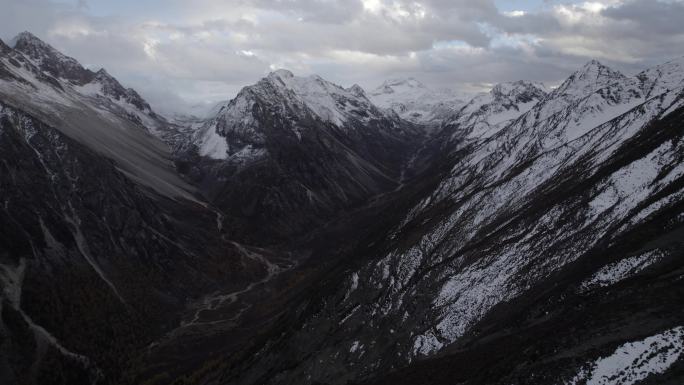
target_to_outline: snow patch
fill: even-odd
[[[572,385],[609,385],[614,384],[631,385],[645,379],[651,375],[665,372],[684,352],[684,327],[680,326],[655,335],[640,341],[626,343],[617,348],[610,356],[601,358],[589,365],[590,369],[583,369],[572,379],[565,384]]]
[[[614,284],[636,274],[662,259],[665,255],[662,251],[655,249],[636,256],[631,257],[606,265],[599,270],[589,279],[582,284],[580,290],[587,291],[596,288],[609,286]]]
[[[215,125],[209,125],[204,131],[204,132],[199,143],[199,154],[202,156],[206,156],[215,159],[227,159],[228,155],[228,145],[226,139],[217,133]]]

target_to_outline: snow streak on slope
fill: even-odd
[[[71,212],[71,216],[65,213],[64,217],[67,223],[69,223],[74,229],[72,233],[76,242],[77,247],[81,254],[84,258],[103,281],[111,288],[113,292],[120,301],[125,304],[126,302],[121,296],[113,283],[105,274],[91,254],[85,237],[84,236],[81,229],[81,221],[76,212],[69,201],[69,207]]]
[[[34,336],[39,343],[46,343],[58,350],[61,354],[72,359],[91,371],[91,383],[96,384],[101,379],[102,375],[98,368],[94,366],[89,358],[83,355],[72,352],[61,344],[58,339],[44,328],[33,321],[21,308],[21,304],[22,290],[27,261],[22,258],[16,267],[0,264],[0,286],[3,290],[3,298],[7,299],[7,303],[20,313],[22,317],[32,331]],[[4,303],[0,301],[0,312]],[[38,356],[35,361],[39,361],[43,358]],[[3,324],[0,320],[0,330],[2,330]]]
[[[199,141],[199,154],[202,156],[206,156],[215,159],[228,159],[228,145],[226,139],[218,134],[214,125],[209,125],[203,129],[201,133],[201,137]]]
[[[635,274],[645,269],[660,260],[665,254],[660,250],[656,249],[612,263],[603,267],[598,271],[588,280],[581,285],[581,290],[590,290],[594,288],[610,286]]]
[[[631,385],[649,377],[650,375],[665,372],[684,352],[684,327],[680,326],[638,341],[630,342],[620,346],[610,355],[599,359],[581,371],[567,384],[572,385],[608,385],[612,384]]]

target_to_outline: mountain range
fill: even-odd
[[[91,71],[26,31],[7,44],[0,41],[0,378],[2,384],[680,384],[684,377],[684,57],[627,76],[592,59],[553,89],[528,81],[505,82],[469,99],[450,91],[434,91],[414,79],[391,79],[369,93],[357,85],[345,88],[315,75],[301,78],[286,70],[274,71],[201,117],[168,119],[154,111],[136,91],[125,87],[105,70]]]

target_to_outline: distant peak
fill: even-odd
[[[617,81],[621,81],[628,78],[618,71],[614,70],[595,59],[588,62],[569,77],[557,88],[552,93],[556,95],[570,95],[573,97],[581,97],[589,94],[600,88],[604,87]]]
[[[17,46],[21,46],[26,44],[35,45],[46,47],[50,46],[37,37],[33,34],[27,31],[24,31],[15,36],[11,41],[11,45],[13,48],[17,48]]]
[[[104,80],[104,79],[109,80],[114,79],[104,68],[100,68],[96,73],[95,72],[96,78]]]
[[[50,58],[64,62],[69,62],[69,65],[78,66],[76,60],[65,55],[50,45],[29,32],[25,31],[17,35],[12,41],[11,47],[34,59],[39,59]]]
[[[624,75],[617,71],[612,69],[595,59],[592,59],[579,69],[575,74],[580,77],[585,76],[600,78],[598,77],[623,77]]]
[[[131,93],[132,89],[125,89],[118,81],[118,80],[111,75],[103,68],[102,68],[95,72],[94,81],[98,82],[104,85],[108,88],[108,92],[112,92],[118,94]]]
[[[294,78],[294,74],[290,71],[285,69],[279,69],[274,71],[269,74],[269,77],[276,77],[282,79],[287,79]]]
[[[494,86],[491,91],[492,95],[497,96],[506,97],[518,95],[523,93],[527,93],[538,94],[542,95],[546,93],[545,88],[543,84],[539,84],[527,81],[519,80],[517,81],[500,83]]]
[[[422,93],[429,92],[429,89],[424,84],[412,77],[400,78],[389,79],[383,82],[379,87],[372,91],[372,95],[376,95],[403,94],[407,93],[412,94],[417,92]]]
[[[596,59],[590,59],[584,66],[584,67],[593,66],[604,66],[601,62]]]
[[[349,88],[348,91],[354,95],[357,96],[361,97],[362,96],[366,97],[365,90],[357,84],[355,84]]]
[[[381,87],[394,87],[405,86],[411,88],[426,88],[424,84],[412,77],[406,78],[400,78],[390,79],[384,82]]]

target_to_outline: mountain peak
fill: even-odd
[[[10,44],[13,48],[18,48],[16,47],[28,44],[41,46],[45,46],[49,47],[49,45],[28,31],[24,31],[15,36],[11,41]]]
[[[67,59],[75,60],[68,57],[62,54],[56,49],[33,34],[27,31],[24,31],[15,36],[11,41],[10,46],[16,50],[28,55],[33,59],[37,59],[46,56],[58,56]]]
[[[585,63],[586,64],[582,67],[606,67],[606,66],[602,64],[599,60],[595,59],[592,59]]]
[[[506,82],[495,85],[490,92],[491,96],[496,100],[503,101],[509,101],[515,104],[522,103],[526,103],[543,99],[547,94],[546,88],[543,84],[520,80],[513,82]]]
[[[512,82],[507,82],[499,83],[494,86],[490,92],[496,97],[498,96],[501,97],[503,96],[508,97],[515,96],[522,93],[532,92],[535,93],[545,93],[543,84],[535,83],[527,81],[520,80]]]
[[[620,77],[624,75],[614,70],[595,59],[592,59],[584,65],[581,69],[576,72],[576,74],[591,76],[595,75],[597,77],[601,76]]]
[[[268,77],[273,77],[281,79],[289,79],[294,78],[294,74],[290,71],[285,69],[277,69],[269,74]]]
[[[389,93],[399,90],[408,89],[428,89],[425,85],[416,79],[412,77],[406,78],[398,78],[386,80],[378,89],[383,91]]]
[[[425,88],[424,84],[418,80],[412,77],[407,77],[409,78],[389,80],[391,81],[389,82],[393,82],[398,85],[400,84],[409,86],[410,87],[421,88]]]
[[[81,84],[87,83],[92,77],[92,72],[83,68],[77,60],[63,54],[53,47],[29,32],[22,32],[15,37],[12,41],[12,46],[16,51],[20,52],[35,63],[40,69],[55,77],[66,79],[74,83]]]
[[[555,95],[565,95],[584,96],[615,82],[628,78],[618,71],[614,70],[595,59],[588,62],[562,83],[554,92]]]
[[[358,97],[366,97],[366,94],[364,89],[357,84],[353,84],[348,90],[349,92]]]
[[[111,75],[103,68],[101,68],[95,73],[94,80],[98,81],[102,83],[106,83],[115,85],[119,88],[123,88],[115,78]]]

